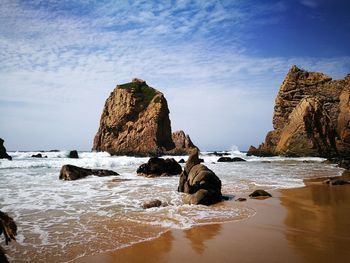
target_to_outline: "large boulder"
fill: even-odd
[[[350,156],[350,74],[343,80],[333,80],[325,74],[314,72],[308,72],[293,66],[289,71],[281,86],[275,101],[275,105],[273,119],[273,124],[274,130],[269,132],[266,136],[265,141],[257,148],[251,146],[247,155],[266,156],[282,155],[285,156],[319,156],[323,157],[346,156]]]
[[[149,159],[147,163],[142,164],[137,170],[137,174],[140,176],[151,177],[163,176],[176,175],[181,174],[182,170],[181,166],[175,159],[171,158],[169,158],[165,159],[156,157],[153,157]]]
[[[105,176],[110,176],[114,175],[115,176],[120,174],[110,170],[100,169],[89,169],[76,166],[72,165],[63,165],[60,171],[59,179],[64,180],[75,180],[85,178],[86,176],[93,175],[102,177]]]
[[[174,154],[178,151],[172,138],[171,126],[167,101],[161,92],[147,85],[145,81],[138,79],[133,79],[132,82],[117,86],[110,95],[106,101],[101,117],[99,129],[94,139],[93,148],[94,151],[106,151],[113,155],[152,156],[158,156],[170,152]],[[184,152],[181,149],[180,153]]]
[[[6,149],[4,145],[4,141],[1,137],[0,140],[0,159],[5,159],[12,160],[12,157],[11,156],[7,154]]]
[[[187,161],[184,170],[181,175],[179,181],[178,191],[183,192],[189,194],[185,201],[190,204],[197,204],[210,205],[222,201],[221,184],[221,180],[216,176],[214,172],[202,164],[200,164],[199,153],[198,149],[194,149]]]

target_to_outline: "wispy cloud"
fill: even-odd
[[[317,1],[315,0],[301,0],[300,3],[305,6],[311,8],[317,8],[319,5]]]
[[[250,55],[242,44],[248,26],[277,23],[287,7],[283,1],[270,5],[254,5],[240,1],[151,1],[52,1],[27,1],[3,0],[0,12],[0,98],[7,106],[0,116],[1,123],[6,123],[6,128],[1,127],[0,132],[9,138],[13,138],[12,132],[24,118],[38,129],[15,132],[17,137],[23,138],[21,147],[30,148],[29,141],[49,145],[50,138],[66,143],[63,147],[90,148],[105,99],[116,84],[130,81],[134,77],[140,77],[166,94],[170,105],[173,128],[186,130],[201,147],[210,148],[215,146],[226,147],[238,142],[244,149],[248,143],[256,143],[270,127],[274,96],[284,75],[293,63],[311,70],[323,71],[337,78],[342,78],[350,67],[350,58],[319,58],[259,57]],[[40,131],[51,135],[45,142]],[[271,12],[277,16],[275,20],[266,19]],[[261,109],[257,111],[249,107],[252,103]],[[25,103],[23,107],[16,107],[16,102]],[[259,131],[252,132],[259,121]],[[207,128],[204,132],[201,128],[204,124]],[[16,110],[8,109],[12,105]]]

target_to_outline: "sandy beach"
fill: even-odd
[[[164,262],[255,262],[268,260],[268,262],[346,262],[350,256],[350,185],[336,186],[331,186],[320,183],[325,179],[315,180],[305,181],[306,186],[301,188],[289,189],[272,192],[273,198],[262,200],[255,200],[249,199],[241,205],[256,209],[256,213],[252,218],[229,223],[200,226],[187,230],[171,230],[154,240],[140,243],[112,252],[81,258],[75,262]],[[344,173],[343,177],[350,178],[350,173]]]

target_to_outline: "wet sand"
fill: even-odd
[[[262,200],[255,200],[249,199],[241,205],[256,209],[256,215],[248,219],[229,223],[201,226],[186,230],[171,230],[157,239],[136,244],[113,252],[82,258],[74,262],[118,262],[129,263],[165,262],[170,263],[199,262],[203,263],[242,262],[350,262],[350,185],[331,186],[320,183],[323,179],[305,181],[306,187],[272,192],[273,198]],[[350,173],[345,173],[345,177],[350,180]]]

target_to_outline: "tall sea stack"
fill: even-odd
[[[346,76],[344,80],[333,80],[325,74],[314,72],[308,72],[297,67],[293,66],[289,71],[281,86],[275,101],[273,120],[273,124],[274,130],[269,132],[266,136],[265,142],[261,144],[258,148],[251,146],[248,152],[249,155],[266,156],[280,155],[287,156],[306,156],[339,157],[350,156],[350,74]]]
[[[94,151],[106,151],[113,155],[153,156],[161,155],[170,152],[175,154],[179,152],[172,138],[171,127],[167,102],[163,94],[157,90],[147,85],[145,81],[138,79],[133,79],[132,82],[117,86],[106,101],[101,118],[99,129],[94,139],[93,148]]]

